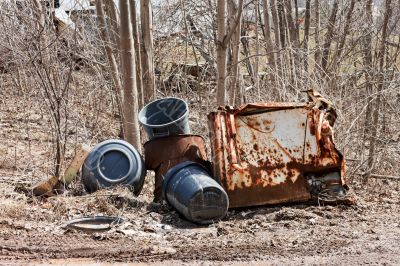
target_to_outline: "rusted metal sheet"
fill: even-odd
[[[155,201],[159,201],[161,198],[161,192],[164,174],[171,168],[178,164],[190,160],[199,163],[208,168],[210,167],[207,158],[206,148],[204,139],[200,136],[196,135],[176,135],[153,139],[154,140],[149,141],[144,144],[145,160],[146,169],[155,171],[155,187],[154,191]]]
[[[339,172],[339,176],[343,177],[343,157],[336,149],[333,143],[332,134],[333,130],[327,119],[327,113],[317,108],[316,102],[309,103],[272,103],[248,104],[236,109],[228,107],[208,115],[213,159],[213,173],[225,188],[228,194],[231,208],[256,205],[273,204],[285,202],[303,201],[311,199],[309,175],[318,178],[323,174],[334,172]],[[340,185],[343,185],[343,180],[339,180]],[[331,175],[328,179],[334,180]]]

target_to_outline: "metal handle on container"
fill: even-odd
[[[162,129],[158,132],[156,131],[160,129],[156,128],[153,128],[153,135],[156,137],[162,137],[169,136],[170,134],[170,133],[168,128],[164,128]]]

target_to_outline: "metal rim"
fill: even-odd
[[[81,230],[86,231],[100,231],[109,230],[114,225],[119,225],[124,223],[125,221],[123,218],[114,216],[84,216],[86,217],[82,217],[75,219],[69,220],[67,223],[67,227],[73,229]],[[95,225],[100,225],[102,224],[108,224],[108,226],[106,227],[92,227],[88,228],[83,225],[90,225],[97,226]]]
[[[98,162],[97,161],[97,166],[98,172],[103,179],[108,182],[113,184],[118,183],[119,183],[125,180],[131,175],[133,167],[133,162],[128,153],[128,152],[121,148],[117,148],[113,147],[114,148],[110,148],[106,149],[100,154]],[[128,173],[124,176],[118,179],[110,179],[104,175],[100,167],[101,159],[104,155],[105,154],[111,151],[118,151],[124,154],[128,160],[129,162],[129,168]]]
[[[189,108],[187,102],[182,99],[174,97],[169,97],[167,98],[159,99],[152,102],[143,107],[141,111],[139,112],[138,117],[139,122],[143,125],[154,128],[158,128],[168,126],[176,123],[184,119],[189,113]],[[151,105],[161,101],[165,101],[166,100],[178,100],[184,103],[186,110],[184,114],[182,116],[175,120],[171,122],[165,124],[159,125],[155,125],[146,123],[142,121],[141,116],[142,118],[142,114],[147,108],[147,107]]]

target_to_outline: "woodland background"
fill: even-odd
[[[350,176],[361,174],[366,178],[372,174],[395,176],[399,169],[399,99],[400,5],[398,1],[317,0],[293,1],[285,0],[219,1],[213,0],[191,1],[159,1],[152,4],[148,1],[123,1],[97,0],[88,10],[68,12],[72,24],[64,23],[54,11],[58,4],[35,1],[0,1],[0,54],[1,132],[8,143],[1,147],[0,167],[26,175],[38,176],[60,174],[78,142],[95,143],[103,139],[120,136],[126,119],[125,138],[140,149],[139,143],[145,141],[144,136],[140,137],[136,116],[141,107],[153,99],[174,95],[187,100],[190,105],[192,126],[195,132],[207,137],[206,114],[218,106],[227,104],[238,105],[248,102],[271,101],[298,101],[306,99],[304,90],[314,88],[332,102],[339,112],[336,131],[336,142],[344,152],[351,167]],[[39,119],[41,126],[37,133],[35,124]]]
[[[279,265],[285,264],[350,265],[373,263],[398,264],[400,229],[400,189],[399,185],[400,159],[400,88],[400,0],[167,0],[163,1],[137,0],[105,0],[87,1],[85,10],[77,4],[67,11],[57,6],[64,1],[18,0],[0,0],[0,264],[20,264],[29,262],[67,264],[66,258],[77,258],[72,263],[81,265],[101,261],[122,262],[163,262],[209,265],[235,261]],[[146,138],[136,119],[138,110],[151,100],[169,96],[179,97],[187,101],[190,109],[189,122],[193,133],[208,138],[207,114],[222,105],[239,105],[250,102],[289,101],[307,101],[307,89],[315,89],[331,102],[338,114],[335,127],[335,142],[347,159],[347,176],[351,190],[358,198],[355,206],[324,206],[303,204],[263,207],[229,211],[223,220],[207,227],[200,227],[184,220],[168,206],[152,203],[153,175],[148,173],[143,191],[138,198],[122,188],[86,195],[80,182],[76,182],[65,194],[44,199],[28,197],[24,191],[38,181],[63,173],[81,142],[93,146],[106,139],[123,137],[140,150]],[[121,228],[102,233],[86,234],[65,229],[65,221],[72,217],[101,214],[125,217],[129,221]]]

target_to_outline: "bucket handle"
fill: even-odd
[[[158,128],[154,128],[152,129],[153,133],[153,136],[156,137],[162,137],[169,136],[170,134],[169,129],[167,128],[160,129]]]

